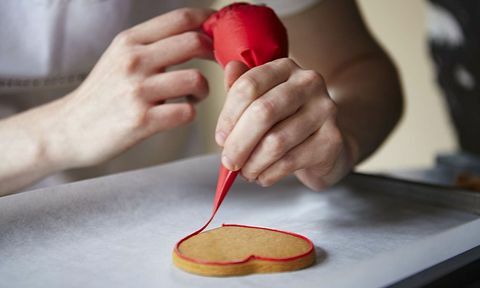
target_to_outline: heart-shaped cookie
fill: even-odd
[[[311,241],[305,237],[294,233],[267,228],[232,224],[224,224],[223,226],[191,236],[179,242],[174,250],[173,261],[176,266],[188,272],[208,276],[228,276],[258,273],[266,273],[298,270],[312,265],[315,261],[315,250]]]

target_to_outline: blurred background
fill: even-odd
[[[416,1],[412,0],[402,1],[361,0],[358,1],[365,19],[373,33],[389,52],[396,63],[401,75],[406,103],[404,116],[397,128],[379,151],[359,168],[366,170],[399,167],[430,166],[433,162],[437,153],[455,150],[456,145],[451,124],[444,100],[436,84],[426,40],[427,19],[428,15],[426,7],[428,1]]]
[[[426,40],[427,18],[427,1],[407,0],[393,0],[389,1],[377,0],[357,0],[364,17],[372,32],[391,55],[397,66],[401,75],[405,98],[405,111],[400,123],[395,130],[379,150],[371,157],[359,166],[358,171],[380,171],[386,169],[425,167],[433,164],[437,153],[455,151],[456,145],[452,128],[443,98],[436,84]],[[214,132],[217,118],[225,97],[223,83],[219,80],[223,79],[222,71],[217,64],[200,62],[193,64],[207,72],[211,90],[211,95],[208,100],[201,104],[199,111],[202,121],[198,123],[207,134],[203,143],[209,152],[219,151],[214,141]],[[216,1],[215,7],[220,7],[232,1]]]

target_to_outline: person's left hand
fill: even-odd
[[[293,172],[300,181],[313,190],[321,190],[335,183],[349,172],[356,160],[355,145],[345,131],[341,131],[337,124],[337,106],[328,93],[325,82],[320,74],[312,70],[303,70],[290,58],[282,58],[248,70],[244,63],[233,61],[226,66],[225,73],[226,84],[228,91],[227,98],[218,121],[216,131],[216,142],[223,147],[222,162],[225,167],[231,170],[241,170],[241,175],[249,181],[255,181],[262,186],[269,186]]]

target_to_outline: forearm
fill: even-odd
[[[50,136],[52,135],[48,128],[55,121],[53,111],[57,103],[53,102],[46,105],[41,106],[13,116],[0,120],[0,155],[0,196],[6,195],[29,185],[61,169],[62,165],[52,151]]]
[[[382,142],[399,119],[402,111],[402,94],[397,72],[394,65],[366,27],[357,6],[353,0],[326,0],[299,15],[285,19],[289,33],[292,57],[303,67],[317,71],[324,77],[330,95],[337,105],[338,111],[337,120],[339,127],[346,138],[355,164],[369,156]]]

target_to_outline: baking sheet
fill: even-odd
[[[270,188],[262,188],[238,179],[210,227],[231,223],[271,227],[303,234],[311,239],[319,251],[316,265],[304,270],[288,273],[222,278],[210,278],[188,274],[171,265],[171,251],[177,240],[201,226],[210,214],[219,160],[217,156],[207,156],[141,170],[64,185],[0,198],[0,287],[181,287],[298,287],[307,285],[329,287],[375,287],[394,282],[432,264],[480,244],[480,223],[476,214],[409,199],[398,194],[380,193],[375,185],[358,188],[347,182],[321,193],[309,191],[292,177]]]
[[[369,174],[352,173],[348,178],[346,184],[352,186],[354,189],[375,191],[405,198],[407,198],[412,201],[419,201],[430,204],[466,211],[480,215],[480,193],[477,191],[468,190],[450,185],[436,184],[429,183],[425,181],[420,182],[399,178],[393,178],[388,176]],[[428,174],[423,170],[423,175]],[[434,173],[428,173],[430,175]]]

